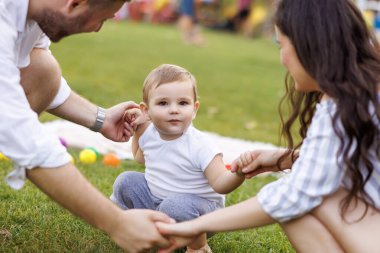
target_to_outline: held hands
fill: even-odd
[[[277,166],[277,161],[285,151],[284,149],[278,149],[274,150],[262,150],[248,151],[242,154],[236,159],[232,162],[231,167],[231,173],[243,173],[246,178],[251,178],[255,176],[264,172],[279,171],[279,169]]]
[[[134,131],[135,130],[136,130],[138,126],[147,122],[148,121],[148,117],[138,108],[133,108],[126,110],[123,117],[124,117],[124,120],[130,124]]]
[[[107,138],[114,141],[119,142],[124,142],[128,141],[133,134],[133,129],[129,122],[124,121],[124,114],[126,110],[134,108],[139,108],[139,105],[131,101],[127,102],[124,102],[107,109],[106,112],[106,117],[102,128],[100,132]]]
[[[194,239],[202,233],[197,227],[194,221],[186,221],[188,222],[174,223],[170,223],[156,222],[156,226],[161,234],[169,238],[171,244],[170,247],[165,247],[167,248],[162,247],[157,253],[168,253],[172,252],[176,249],[183,247],[190,244]]]
[[[138,209],[130,209],[132,210],[123,211],[119,218],[117,225],[112,227],[112,231],[108,231],[111,237],[118,245],[129,253],[148,252],[150,249],[167,248],[171,246],[169,240],[159,233],[155,225],[155,222],[159,222],[163,224],[176,222],[166,215],[160,212],[150,210]]]

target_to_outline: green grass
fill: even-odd
[[[277,103],[282,92],[284,71],[279,63],[278,48],[268,39],[259,39],[251,40],[228,34],[204,31],[208,44],[202,48],[183,45],[174,26],[155,26],[144,24],[109,22],[99,34],[89,34],[70,37],[50,47],[60,63],[65,76],[72,88],[92,101],[105,107],[127,100],[140,101],[142,84],[145,77],[150,70],[162,63],[171,63],[180,65],[191,71],[197,77],[201,106],[195,124],[199,129],[218,133],[223,135],[256,141],[269,142],[277,145],[279,120],[277,110]],[[122,252],[107,236],[72,215],[49,199],[29,182],[18,192],[11,190],[4,182],[0,184],[0,252]],[[222,252],[294,252],[286,237],[277,225],[257,229],[217,234],[210,239],[210,244],[215,253]],[[144,170],[133,161],[123,161],[118,169],[105,168],[99,161],[91,165],[76,164],[86,177],[107,196],[111,195],[113,181],[119,173],[125,170]],[[265,184],[275,179],[274,177],[260,177],[245,182],[242,186],[227,196],[227,205],[237,203],[252,196]],[[0,177],[4,178],[11,169],[11,163],[0,161]],[[44,121],[55,119],[47,113],[40,118]],[[78,162],[78,150],[69,150],[74,157]]]

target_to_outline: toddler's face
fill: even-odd
[[[147,112],[152,122],[156,127],[159,132],[162,139],[167,140],[172,140],[181,136],[186,130],[194,119],[200,103],[195,101],[192,82],[188,81],[181,81],[179,82],[175,82],[163,84],[149,92],[149,102]]]

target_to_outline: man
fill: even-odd
[[[113,17],[115,12],[123,5],[123,0],[0,0],[0,29],[2,34],[0,38],[0,152],[12,159],[16,168],[6,179],[13,188],[21,188],[26,176],[38,187],[54,200],[95,227],[107,233],[120,247],[129,252],[140,252],[153,247],[168,247],[169,241],[157,232],[154,221],[170,222],[170,218],[159,212],[138,210],[123,211],[117,207],[90,184],[70,161],[70,157],[60,143],[57,137],[47,134],[38,120],[38,115],[45,110],[55,115],[92,129],[115,141],[128,141],[132,133],[131,126],[124,122],[123,114],[126,109],[136,106],[133,102],[124,102],[108,109],[98,107],[73,92],[61,76],[61,72],[58,64],[48,49],[51,40],[56,42],[66,36],[77,33],[99,31],[104,21]]]

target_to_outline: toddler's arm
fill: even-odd
[[[205,171],[205,175],[209,182],[212,188],[217,192],[221,194],[226,194],[232,191],[242,184],[245,178],[243,174],[236,173],[232,173],[228,170],[227,170],[220,154],[217,154],[207,167]]]
[[[144,132],[147,127],[150,123],[147,116],[138,108],[133,108],[126,111],[124,117],[125,121],[127,121],[133,128],[135,132],[132,139],[132,152],[136,162],[143,164],[145,163],[143,152],[141,150],[138,143],[140,137]]]

